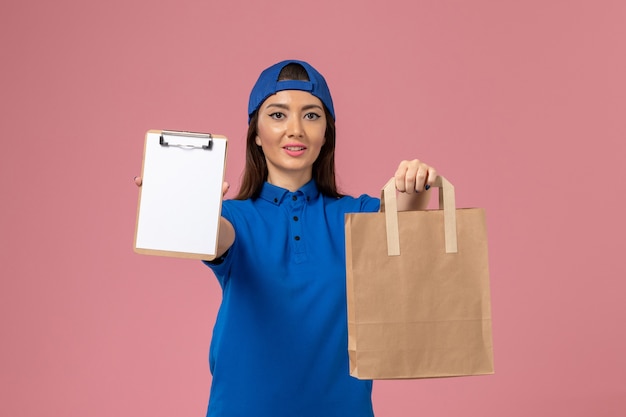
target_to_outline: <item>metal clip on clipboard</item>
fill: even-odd
[[[191,132],[173,131],[169,131],[163,130],[161,134],[159,139],[159,143],[161,146],[176,147],[184,149],[202,149],[211,150],[213,146],[213,138],[211,134],[199,133]],[[165,140],[164,136],[173,136],[189,138],[204,139],[208,139],[207,143],[202,145],[184,144],[179,144],[171,143]]]

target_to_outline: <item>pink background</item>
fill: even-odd
[[[485,206],[488,215],[496,366],[495,376],[433,380],[376,382],[374,400],[377,416],[623,416],[626,409],[626,325],[623,203],[626,115],[626,1],[616,0],[337,1],[248,1],[112,0],[104,2],[4,0],[0,5],[1,78],[0,223],[0,416],[199,416],[205,414],[210,380],[207,359],[213,321],[220,301],[219,284],[200,262],[136,255],[132,250],[137,199],[133,178],[140,170],[145,130],[157,128],[209,131],[230,137],[227,177],[236,189],[243,164],[247,95],[260,70],[282,58],[307,59],[325,74],[333,92],[338,118],[338,180],[345,192],[376,194],[402,158],[418,157],[435,166],[456,185],[458,206]]]

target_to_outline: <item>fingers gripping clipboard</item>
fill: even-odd
[[[135,252],[143,254],[209,260],[214,259],[216,255],[222,199],[222,185],[224,178],[227,142],[226,136],[176,131],[151,130],[146,133],[142,171],[142,185],[140,189],[135,236]]]

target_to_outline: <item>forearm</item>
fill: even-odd
[[[224,217],[220,217],[220,221],[219,232],[216,255],[219,257],[223,255],[232,245],[234,241],[235,237],[235,232],[234,228],[230,222],[226,219]]]

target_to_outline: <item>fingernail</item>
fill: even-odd
[[[425,190],[429,190],[431,187],[431,186],[427,184],[425,187]]]

